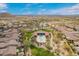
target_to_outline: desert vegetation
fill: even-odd
[[[33,56],[37,55],[35,56],[49,56],[64,55],[78,55],[79,53],[79,43],[78,45],[79,41],[79,17],[77,16],[38,16],[40,15],[36,16],[17,16],[19,15],[15,16],[10,14],[4,13],[5,14],[0,14],[0,39],[1,44],[5,43],[1,40],[2,39],[6,40],[5,41],[11,37],[8,35],[14,34],[15,34],[16,37],[17,38],[12,37],[13,40],[14,38],[17,43],[15,47],[15,53],[17,53],[13,55],[26,55],[30,56],[29,55]],[[39,31],[48,32],[49,34],[48,36],[44,36],[43,38],[45,37],[46,42],[41,43],[36,41],[36,39],[40,38],[38,36],[34,36],[34,32],[41,32]],[[16,29],[16,32],[12,32],[11,34],[8,32],[11,32],[12,29]],[[5,55],[2,53],[0,53],[0,55]],[[1,52],[4,49],[0,49]],[[4,34],[4,38],[2,37]],[[17,32],[18,35],[16,35]],[[4,44],[7,45],[7,43]],[[12,44],[11,47],[13,47]],[[5,38],[8,37],[7,39]],[[19,53],[17,52],[20,51]],[[44,32],[43,34],[45,34]],[[22,53],[21,51],[22,49]]]

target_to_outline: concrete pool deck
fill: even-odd
[[[37,39],[35,40],[40,43],[45,43],[46,41],[46,36],[50,35],[49,34],[48,32],[42,31],[38,31],[33,34],[38,37],[35,38]]]

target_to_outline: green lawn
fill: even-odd
[[[24,29],[22,29],[21,32],[23,33],[22,36],[22,40],[25,47],[25,50],[26,48],[27,50],[30,45],[30,39],[29,41],[30,37],[31,39],[32,33],[31,31],[27,31]]]
[[[55,56],[54,53],[49,52],[49,51],[42,48],[36,47],[32,45],[30,47],[32,51],[32,55],[35,56]]]
[[[32,52],[32,55],[35,56],[54,56],[56,54],[54,52],[52,53],[47,50],[46,50],[42,48],[36,47],[32,45],[31,44],[30,40],[29,39],[31,38],[32,34],[34,31],[27,31],[23,29],[22,32],[23,33],[22,37],[23,43],[25,47],[26,51],[28,48],[29,47],[30,47]],[[42,30],[44,31],[51,32],[51,30]]]

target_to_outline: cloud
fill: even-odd
[[[8,11],[6,10],[0,10],[0,13],[6,13]]]
[[[40,15],[78,15],[79,13],[79,4],[75,4],[74,6],[68,7],[57,9],[50,9],[46,10],[44,9],[40,9],[37,14]]]
[[[39,5],[38,4],[33,4],[34,6],[37,6],[38,9],[33,10],[31,7],[33,5],[29,3],[29,4],[26,4],[26,7],[22,8],[22,9],[21,8],[19,12],[22,12],[23,15],[79,15],[79,4],[76,4],[70,7],[63,7],[63,8],[53,9],[53,8],[49,9],[48,8],[43,8],[42,6],[44,6],[42,4],[39,4]],[[7,7],[7,5],[5,7]],[[38,7],[39,7],[39,8]]]
[[[7,4],[4,3],[0,3],[0,13],[7,12],[6,8],[7,10],[8,6],[7,8]]]
[[[38,9],[37,15],[43,15],[48,14],[48,10],[46,9],[40,9],[39,11]]]
[[[3,3],[0,3],[0,9],[3,9],[7,8],[7,4]]]
[[[65,15],[72,15],[79,14],[79,4],[77,4],[71,7],[62,8],[57,10],[54,11],[58,14]]]
[[[22,15],[33,15],[33,12],[31,11],[26,12],[22,13]]]

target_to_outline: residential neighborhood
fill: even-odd
[[[79,56],[79,4],[73,3],[0,3],[0,56]]]
[[[47,55],[51,56],[56,55],[61,55],[65,56],[66,54],[66,56],[71,55],[75,55],[75,56],[79,55],[79,43],[78,45],[79,37],[79,24],[78,20],[75,19],[75,22],[73,19],[73,22],[71,17],[72,16],[68,17],[71,18],[69,21],[65,20],[65,18],[61,18],[64,16],[61,17],[57,16],[54,17],[53,15],[52,17],[48,16],[43,17],[41,16],[24,16],[23,15],[21,20],[20,18],[21,16],[13,16],[7,13],[3,13],[5,14],[0,14],[0,16],[3,16],[1,17],[0,18],[0,55],[3,56],[7,56],[9,55],[14,56],[18,55],[16,56],[26,56],[41,55]],[[62,19],[58,21],[56,20],[55,22],[54,18],[57,17],[59,18],[57,19]],[[40,53],[41,53],[40,55],[38,50],[40,49]],[[43,19],[46,17],[48,19]],[[10,16],[10,20],[9,18]],[[34,52],[35,51],[37,52]],[[44,54],[45,53],[47,54]]]

